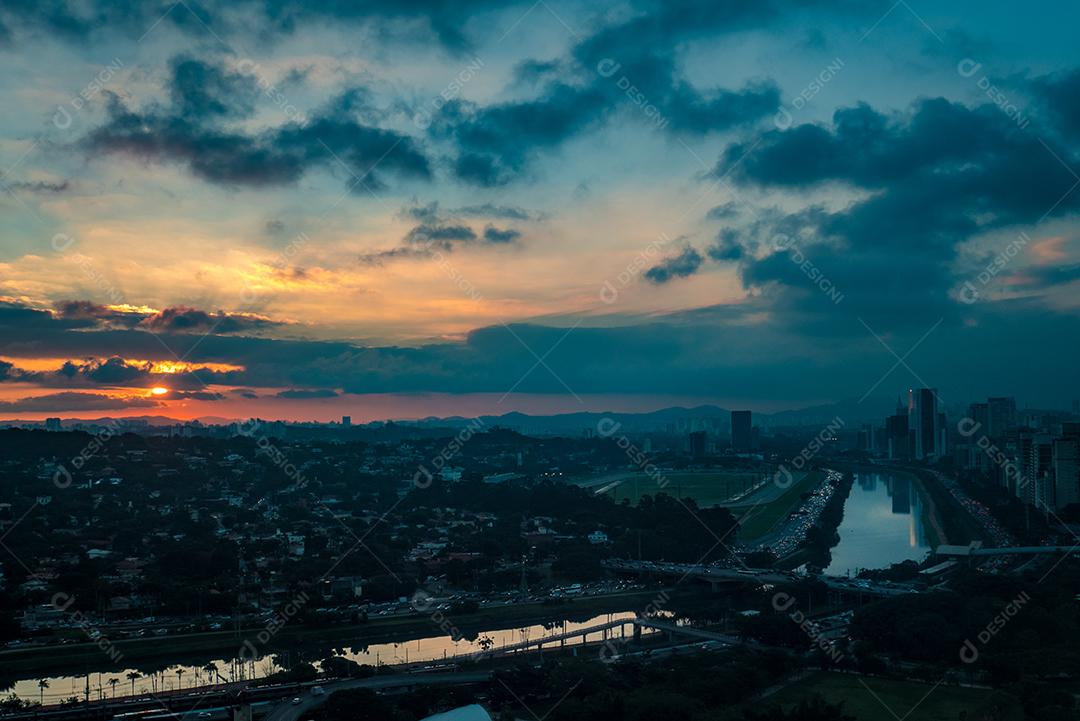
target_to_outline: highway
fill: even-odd
[[[728,568],[724,567],[615,559],[603,561],[605,567],[613,570],[691,578],[714,582],[754,582],[776,584],[788,584],[808,578],[815,578],[823,582],[832,590],[850,593],[857,593],[887,596],[894,596],[919,592],[914,587],[897,583],[883,583],[829,576],[823,574],[811,577],[789,572],[766,569]]]

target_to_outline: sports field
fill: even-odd
[[[811,491],[820,484],[824,476],[819,470],[793,476],[794,482],[784,490],[773,484],[749,497],[746,502],[731,507],[732,513],[740,520],[739,539],[745,542],[750,542],[767,534],[801,504],[803,494]]]
[[[662,493],[675,497],[692,499],[701,507],[718,505],[749,491],[769,478],[760,473],[710,471],[659,471],[653,475],[631,472],[616,473],[574,481],[577,485],[610,495],[618,502],[627,499],[636,504],[642,496]]]
[[[998,691],[943,685],[935,687],[931,684],[829,673],[818,673],[779,691],[759,703],[777,703],[786,708],[793,706],[803,699],[818,694],[831,703],[843,702],[843,712],[861,721],[876,721],[899,718],[909,721],[955,721],[959,719],[992,718],[1001,721],[1023,721],[1025,716],[1019,702],[1016,698]]]

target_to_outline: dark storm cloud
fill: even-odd
[[[712,259],[716,261],[735,261],[741,259],[745,253],[742,245],[739,241],[739,237],[736,231],[729,229],[725,229],[718,234],[715,242],[706,249],[706,254]]]
[[[337,397],[339,393],[330,389],[289,389],[277,393],[275,397],[286,399],[312,399]]]
[[[32,347],[35,357],[113,357],[176,360],[162,340],[192,363],[230,363],[246,370],[226,374],[198,373],[204,383],[240,386],[239,395],[257,387],[281,389],[340,389],[350,393],[415,392],[504,392],[526,376],[516,389],[521,392],[566,393],[565,383],[577,393],[699,393],[705,387],[718,396],[792,400],[847,397],[876,383],[896,360],[866,332],[837,343],[822,343],[823,335],[811,341],[784,326],[759,320],[773,309],[766,298],[756,297],[739,304],[682,312],[614,328],[578,327],[567,334],[566,328],[522,324],[476,329],[461,343],[440,343],[408,348],[234,336],[166,335],[159,339],[139,330],[91,330],[71,328],[46,313],[49,325],[0,327],[0,356],[25,356]],[[1060,378],[1071,378],[1080,339],[1080,319],[1039,306],[990,304],[971,305],[968,322],[946,326],[924,342],[909,364],[942,386],[979,392],[986,387],[1009,386],[1019,374],[1033,379],[1033,393],[1076,395],[1080,387],[1062,386]],[[175,390],[216,393],[181,373],[132,382],[136,387],[161,384]],[[888,342],[902,352],[915,343],[927,328],[890,333]],[[554,373],[540,373],[530,349],[542,355]],[[77,392],[67,409],[76,410],[80,403],[102,401]],[[906,386],[919,381],[897,370],[896,385]],[[1031,355],[1031,347],[1055,347],[1056,353]],[[979,358],[979,364],[957,364],[955,358]],[[50,409],[64,410],[62,397],[51,402]],[[77,366],[72,375],[82,379],[84,370]],[[800,364],[800,373],[790,373],[793,362]]]
[[[532,100],[508,102],[483,107],[461,101],[447,103],[435,127],[436,132],[451,137],[460,150],[454,169],[457,175],[468,182],[483,186],[503,185],[520,174],[528,161],[539,151],[556,147],[565,141],[592,126],[611,110],[607,95],[594,87],[576,86],[557,81],[546,88],[542,95]]]
[[[477,240],[477,234],[470,227],[463,225],[435,225],[423,224],[410,229],[404,238],[405,243],[420,245],[434,245],[448,250],[456,243],[465,243]]]
[[[90,155],[124,154],[144,161],[183,163],[197,177],[216,184],[254,187],[291,185],[316,166],[348,174],[347,186],[356,192],[382,188],[384,174],[423,179],[430,178],[430,163],[412,139],[397,132],[367,125],[351,117],[340,101],[325,108],[324,114],[252,134],[220,125],[222,118],[246,107],[229,88],[244,81],[218,67],[197,63],[202,72],[209,72],[221,81],[208,88],[186,82],[179,91],[174,83],[173,105],[167,108],[152,105],[139,111],[130,109],[114,95],[109,96],[107,121],[82,139],[82,146]]]
[[[54,303],[53,307],[56,314],[61,318],[118,327],[133,327],[145,319],[149,314],[118,310],[83,300],[65,300]]]
[[[955,319],[961,310],[950,293],[964,277],[956,275],[957,246],[972,237],[991,230],[1015,227],[1018,231],[1047,218],[1073,213],[1080,205],[1080,195],[1069,192],[1077,180],[1059,158],[1070,158],[1067,148],[1025,131],[996,106],[968,107],[939,98],[919,101],[905,114],[887,116],[865,105],[836,111],[831,126],[809,124],[763,133],[752,151],[750,141],[728,147],[715,174],[729,172],[737,183],[797,192],[835,182],[870,193],[839,211],[813,207],[791,215],[772,228],[773,237],[764,240],[768,255],[747,258],[741,272],[746,286],[772,291],[789,321],[808,333],[865,332],[856,318],[865,318],[873,327],[926,326],[941,318]],[[845,300],[839,305],[821,291],[823,283],[842,292]]]
[[[1031,83],[1033,93],[1042,104],[1044,111],[1052,120],[1054,124],[1067,139],[1074,141],[1080,139],[1080,67],[1057,74],[1035,78]]]
[[[438,251],[449,252],[460,246],[476,244],[490,245],[506,245],[516,242],[521,235],[519,231],[511,229],[499,229],[488,224],[480,235],[468,225],[441,221],[436,202],[425,206],[408,207],[402,212],[405,217],[431,219],[410,229],[403,238],[404,246],[362,254],[357,258],[360,264],[366,266],[377,266],[389,261],[429,259]]]
[[[493,226],[489,225],[484,228],[483,238],[487,243],[500,244],[513,243],[521,236],[521,232],[513,229],[499,229]]]
[[[692,247],[686,247],[678,255],[667,258],[645,271],[645,278],[651,282],[658,285],[666,283],[675,278],[687,277],[697,272],[703,261],[701,254]]]
[[[201,36],[210,28],[218,38],[242,31],[259,33],[262,38],[293,34],[306,25],[331,23],[395,25],[398,34],[409,33],[419,41],[434,37],[451,50],[463,49],[468,42],[462,31],[465,21],[475,13],[497,6],[513,7],[514,3],[471,0],[449,4],[441,0],[422,0],[406,3],[384,0],[373,2],[327,2],[280,0],[189,0],[183,3],[140,2],[136,0],[7,0],[0,8],[0,41],[16,33],[11,29],[82,41],[95,32],[113,30],[139,37],[159,24],[178,28],[191,34]],[[232,18],[243,18],[243,25]]]
[[[780,104],[780,90],[769,80],[754,81],[739,89],[694,87],[680,75],[675,51],[683,42],[770,26],[804,10],[872,13],[874,9],[848,2],[802,2],[795,0],[705,2],[701,0],[681,0],[662,4],[645,4],[629,11],[629,19],[607,25],[577,43],[565,59],[528,61],[518,66],[518,79],[541,86],[535,97],[481,107],[461,101],[447,102],[432,128],[437,136],[452,139],[458,148],[453,172],[464,181],[487,187],[505,184],[521,175],[539,153],[556,148],[568,140],[597,126],[615,112],[628,111],[630,116],[672,134],[704,134],[750,125],[774,113]]]
[[[241,118],[250,116],[254,111],[258,90],[254,76],[226,70],[220,63],[212,63],[184,56],[173,58],[170,64],[172,75],[169,91],[173,106],[178,116],[192,119],[221,117]]]
[[[19,368],[10,362],[0,360],[0,382],[35,382],[39,379],[40,374],[24,370]]]
[[[276,327],[281,324],[263,317],[244,314],[234,314],[221,311],[212,313],[184,306],[177,306],[165,309],[142,320],[140,326],[154,332],[163,333],[191,333],[196,332],[226,334],[261,331]]]
[[[15,401],[0,401],[0,412],[49,412],[107,410],[117,410],[133,408],[148,408],[157,407],[163,404],[149,398],[137,398],[78,392],[61,392],[34,397],[25,397]]]
[[[706,213],[706,218],[710,220],[725,220],[738,216],[738,209],[737,204],[733,201],[729,201],[723,204],[715,206]]]

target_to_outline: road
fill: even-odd
[[[797,582],[805,578],[795,573],[768,569],[739,569],[702,565],[693,565],[663,562],[637,561],[625,559],[609,559],[602,562],[605,567],[613,570],[672,576],[681,578],[693,577],[708,581],[730,581],[781,584]],[[919,592],[914,588],[907,585],[830,576],[820,574],[811,577],[825,583],[831,590],[887,596],[892,596]]]
[[[304,714],[325,702],[330,695],[340,690],[361,688],[380,689],[447,684],[459,684],[480,682],[490,679],[490,672],[458,672],[453,673],[398,674],[340,681],[327,684],[321,687],[325,690],[325,695],[312,695],[310,691],[299,697],[302,701],[295,705],[290,697],[271,709],[264,721],[300,721]]]

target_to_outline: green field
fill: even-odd
[[[900,718],[906,721],[955,721],[961,718],[993,718],[1002,721],[1023,721],[1024,715],[1018,699],[998,691],[942,685],[925,684],[913,682],[861,677],[831,673],[819,673],[781,690],[765,699],[764,703],[776,703],[788,708],[816,694],[833,703],[843,702],[843,711],[861,721],[879,721],[886,719]],[[999,711],[995,714],[987,714],[995,706]]]
[[[611,474],[598,478],[580,479],[575,484],[605,493],[619,502],[627,499],[636,504],[644,494],[653,496],[662,493],[675,497],[692,499],[701,507],[720,504],[750,489],[763,478],[763,473],[710,471],[701,472],[687,471],[664,471],[655,476],[631,472]]]
[[[762,504],[752,509],[741,507],[733,510],[735,517],[740,519],[739,539],[743,541],[751,541],[767,534],[780,521],[784,519],[799,506],[802,494],[810,491],[821,482],[823,475],[820,471],[813,471],[804,475],[776,499]]]

